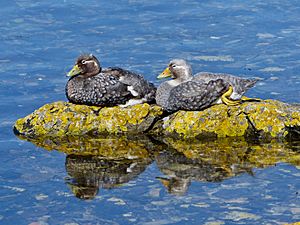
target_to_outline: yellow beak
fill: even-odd
[[[161,180],[161,184],[162,183],[164,187],[168,188],[170,184],[170,180],[166,178],[158,177],[155,178],[158,179],[160,182]]]
[[[157,75],[157,79],[168,78],[168,77],[172,77],[172,74],[168,66],[158,77]]]
[[[72,70],[67,73],[67,76],[70,77],[80,74],[82,72],[78,65],[76,64],[72,69]]]

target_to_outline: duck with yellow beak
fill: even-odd
[[[143,76],[127,70],[116,67],[102,69],[98,60],[94,55],[90,54],[91,55],[82,55],[78,57],[74,66],[67,75],[70,77],[66,85],[66,95],[69,101],[76,104],[80,104],[100,106],[118,106],[125,107],[141,103],[148,102],[150,103],[155,101],[155,95],[156,89],[154,85],[143,78]]]
[[[158,87],[156,95],[156,103],[168,111],[187,110],[198,111],[209,107],[214,104],[219,104],[223,103],[232,106],[240,104],[245,101],[259,101],[259,99],[254,99],[248,98],[242,95],[259,80],[255,79],[245,79],[227,74],[209,73],[205,72],[196,74],[194,77],[192,74],[192,68],[184,59],[175,59],[169,62],[169,66],[157,77],[158,79],[171,77],[173,79],[164,82]]]

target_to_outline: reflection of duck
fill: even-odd
[[[97,195],[99,188],[103,188],[108,189],[115,188],[136,178],[139,174],[143,172],[147,166],[147,165],[151,163],[151,159],[147,158],[135,160],[131,160],[127,159],[123,160],[111,160],[100,158],[88,156],[84,156],[68,155],[66,159],[66,170],[71,178],[67,180],[67,183],[76,197],[83,199],[93,199]]]
[[[67,83],[66,88],[66,95],[70,102],[80,104],[103,106],[114,106],[118,105],[127,106],[145,102],[153,102],[155,99],[155,94],[156,90],[155,86],[144,79],[141,75],[119,68],[109,68],[102,70],[99,62],[95,56],[91,55],[81,55],[77,60],[76,64],[68,74],[71,77]]]
[[[173,177],[167,178],[161,177],[157,177],[158,181],[159,179],[160,181],[169,193],[177,195],[182,195],[186,193],[191,182],[192,181],[188,178],[183,178]]]
[[[174,79],[161,84],[157,89],[156,100],[157,104],[169,111],[184,110],[202,110],[214,104],[223,103],[227,105],[237,105],[243,101],[256,100],[259,99],[251,99],[243,96],[243,94],[257,82],[257,79],[245,79],[226,74],[203,73],[199,73],[193,76],[191,67],[184,59],[175,59],[170,62],[168,66],[157,78],[163,78],[170,77]]]
[[[219,165],[212,164],[208,162],[197,159],[192,159],[188,158],[183,154],[171,149],[169,149],[156,156],[155,160],[161,172],[168,176],[168,178],[164,178],[160,177],[158,178],[170,193],[177,195],[182,195],[187,191],[191,181],[194,180],[198,181],[215,182],[219,182],[223,180],[232,175],[230,171],[226,168]]]

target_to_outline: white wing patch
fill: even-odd
[[[221,98],[217,99],[214,103],[215,104],[222,104],[223,102]]]
[[[133,86],[128,86],[127,88],[130,93],[134,96],[135,96],[135,97],[139,95],[140,94],[136,91],[135,91]]]
[[[141,104],[147,101],[147,99],[143,98],[141,99],[131,99],[126,102],[126,104],[120,105],[119,106],[123,108],[130,106],[136,105],[137,104]]]

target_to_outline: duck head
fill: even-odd
[[[85,77],[89,77],[94,76],[100,73],[101,72],[101,68],[100,63],[96,57],[94,55],[90,54],[91,55],[83,55],[79,56],[74,66],[71,71],[68,72],[67,76],[72,77],[78,75],[80,75]]]
[[[192,69],[189,63],[186,61],[182,59],[174,59],[172,60],[171,60],[167,68],[157,77],[158,79],[171,77],[172,79],[179,80],[182,82],[185,81],[192,79]]]

